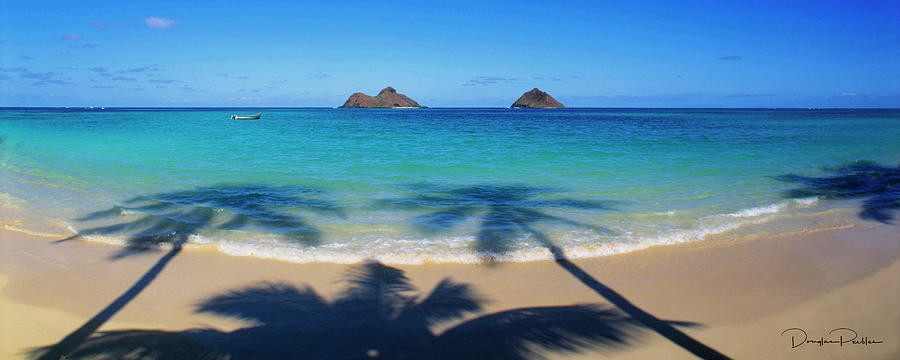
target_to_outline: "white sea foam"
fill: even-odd
[[[373,259],[390,264],[457,263],[481,263],[487,260],[509,262],[523,262],[545,260],[552,260],[552,255],[548,249],[536,244],[527,237],[517,240],[517,244],[530,244],[503,254],[477,254],[471,250],[471,246],[476,240],[474,236],[459,236],[434,239],[395,239],[389,238],[369,239],[368,246],[343,243],[307,248],[278,242],[258,243],[225,240],[217,244],[218,249],[224,253],[237,256],[250,256],[298,263],[321,262],[348,264]],[[770,215],[744,219],[740,221],[710,221],[695,228],[671,231],[654,236],[640,237],[623,236],[611,237],[592,231],[578,233],[578,237],[564,239],[568,244],[564,248],[566,255],[571,258],[588,258],[620,254],[660,245],[668,245],[702,240],[709,235],[718,234],[733,230],[745,225],[767,222],[775,217]]]
[[[130,246],[129,237],[123,236],[89,234],[82,234],[79,238],[92,242],[122,246]],[[202,236],[195,234],[187,236],[186,244],[181,247],[185,248],[197,248],[207,243]],[[169,242],[159,242],[161,243],[149,244],[142,244],[143,248],[163,250],[170,250],[173,248],[173,244]]]
[[[730,214],[725,214],[728,216],[738,218],[754,217],[764,215],[773,214],[783,211],[788,205],[786,201],[781,203],[768,205],[769,206],[758,207],[746,209]]]
[[[35,236],[53,238],[57,238],[64,237],[64,235],[57,233],[47,232],[38,230],[34,230],[21,226],[21,224],[3,224],[3,228],[6,230],[22,233]]]
[[[795,199],[783,201],[778,203],[772,204],[765,206],[751,208],[738,211],[734,213],[724,214],[727,216],[737,218],[754,217],[778,213],[792,206],[797,207],[810,207],[816,204],[818,201],[818,197],[811,197],[809,198]]]
[[[18,210],[20,207],[20,205],[25,202],[7,193],[0,192],[0,209],[4,209]]]
[[[472,247],[477,240],[476,235],[466,235],[435,237],[420,237],[395,233],[387,234],[370,234],[327,241],[317,246],[306,246],[287,241],[277,235],[231,231],[227,233],[191,235],[185,248],[212,246],[223,253],[235,256],[248,256],[299,263],[322,262],[348,264],[374,259],[390,264],[459,263],[481,263],[487,260],[511,262],[523,262],[553,259],[550,251],[529,235],[510,242],[516,245],[511,251],[501,254],[477,254]],[[809,207],[817,203],[816,197],[786,201],[759,207],[750,208],[734,212],[703,217],[690,226],[648,232],[641,231],[640,226],[656,226],[652,224],[619,225],[611,231],[573,230],[561,233],[557,232],[553,238],[569,258],[589,258],[626,253],[655,246],[676,244],[702,240],[708,236],[728,232],[749,224],[759,224],[775,219],[777,214],[793,207]],[[127,238],[118,236],[96,235],[84,235],[87,240],[123,246],[128,244]],[[162,249],[170,249],[172,244],[160,244],[152,247]],[[675,210],[663,213],[674,217]],[[78,230],[69,227],[74,233]]]

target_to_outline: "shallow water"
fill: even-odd
[[[373,257],[389,263],[472,262],[487,257],[517,261],[548,258],[548,245],[562,246],[572,256],[595,256],[628,251],[652,245],[689,241],[800,211],[813,213],[826,202],[811,196],[788,200],[784,193],[798,185],[775,179],[784,174],[823,175],[828,167],[865,159],[890,167],[900,162],[900,110],[580,109],[548,110],[481,109],[413,109],[391,110],[326,109],[2,109],[0,115],[0,220],[9,228],[66,237],[78,232],[90,239],[139,246],[165,246],[172,243],[210,244],[227,253],[299,261],[353,262]],[[229,120],[231,113],[263,113],[260,120]]]

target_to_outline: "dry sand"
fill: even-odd
[[[656,247],[617,256],[572,260],[577,267],[636,306],[659,319],[695,322],[703,326],[680,329],[688,336],[732,358],[783,358],[896,359],[900,354],[900,233],[897,226],[852,220],[852,225],[826,230],[766,235],[764,230],[713,236],[702,242]],[[0,230],[0,358],[21,358],[28,348],[56,343],[128,289],[165,253],[159,251],[113,261],[109,259],[118,247],[75,241],[52,243],[56,239]],[[247,325],[236,320],[194,313],[195,303],[221,292],[266,281],[284,281],[298,286],[309,285],[327,299],[343,289],[342,277],[350,266],[334,264],[294,264],[277,261],[225,256],[211,250],[182,250],[147,287],[99,329],[106,330],[131,328],[177,330],[207,326],[226,331]],[[445,278],[470,285],[486,301],[483,314],[530,306],[557,306],[590,303],[609,305],[609,301],[553,261],[483,265],[442,264],[398,266],[421,292],[426,293]],[[594,359],[600,355],[616,358],[694,358],[689,352],[652,331],[646,331],[635,342],[618,350],[601,347],[576,353],[544,353],[549,358]],[[803,328],[811,339],[826,336],[831,329],[846,327],[881,343],[866,345],[806,344],[792,349],[790,334],[782,336],[784,329]]]

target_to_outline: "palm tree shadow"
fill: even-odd
[[[76,348],[100,327],[145,289],[180,252],[191,235],[203,230],[261,229],[280,232],[292,240],[310,246],[318,244],[322,232],[286,209],[301,209],[316,213],[343,217],[344,213],[340,207],[321,199],[322,191],[304,188],[271,187],[258,185],[225,185],[178,192],[164,193],[136,197],[126,201],[124,205],[89,214],[79,219],[83,221],[102,220],[116,220],[124,215],[128,220],[85,230],[71,237],[57,241],[59,243],[93,235],[125,235],[126,247],[111,256],[111,261],[148,252],[161,248],[168,248],[167,252],[133,285],[83,325],[68,335],[55,345],[32,354],[35,358],[43,360],[55,360]]]
[[[480,218],[480,225],[472,249],[486,260],[492,260],[513,250],[517,240],[530,237],[545,246],[546,237],[532,227],[539,223],[553,223],[575,228],[590,229],[604,233],[611,233],[609,229],[579,222],[566,218],[549,214],[545,209],[569,209],[589,211],[611,210],[617,202],[582,200],[567,198],[554,198],[558,190],[520,185],[480,185],[461,187],[445,187],[429,184],[420,184],[408,186],[419,194],[405,198],[381,200],[376,205],[380,207],[419,211],[432,210],[413,219],[415,227],[426,233],[435,233],[450,230],[469,218]]]
[[[228,332],[207,328],[187,330],[179,333],[144,330],[124,330],[96,334],[70,354],[71,359],[121,356],[125,354],[153,354],[174,353],[175,349],[193,352],[190,357],[217,359],[230,357],[252,359],[455,359],[468,358],[499,359],[541,359],[543,351],[572,353],[587,350],[621,350],[635,343],[643,332],[640,323],[618,311],[595,305],[553,306],[512,309],[476,317],[471,316],[482,311],[483,300],[468,285],[444,279],[425,296],[418,295],[401,270],[377,263],[356,266],[346,279],[349,286],[329,302],[308,286],[299,288],[285,283],[264,283],[231,291],[209,298],[198,305],[197,311],[247,321],[253,325]],[[434,329],[439,324],[453,324],[448,329],[439,332]],[[164,349],[154,350],[155,344],[165,345]]]
[[[773,177],[780,181],[799,184],[801,186],[787,191],[782,195],[787,198],[800,198],[818,196],[828,199],[863,199],[859,215],[862,219],[875,221],[887,224],[891,224],[894,218],[894,212],[900,209],[900,166],[890,167],[867,161],[859,161],[832,168],[824,168],[833,175],[817,177],[802,176],[795,174],[787,174]]]
[[[613,290],[601,283],[568,259],[563,250],[535,226],[546,221],[555,221],[574,226],[594,227],[547,214],[541,210],[547,208],[571,208],[587,210],[609,210],[612,203],[569,199],[546,201],[539,200],[538,195],[545,194],[547,190],[522,185],[510,186],[489,185],[441,188],[429,185],[419,187],[424,191],[419,195],[404,199],[383,200],[380,204],[413,210],[438,209],[430,213],[416,217],[415,222],[429,229],[447,229],[470,216],[481,215],[481,223],[473,250],[491,260],[496,255],[511,251],[515,241],[525,234],[533,238],[550,252],[555,262],[575,278],[637,321],[693,354],[706,359],[727,359],[728,357],[690,337],[673,326],[679,324],[661,320],[641,309]]]
[[[330,216],[344,217],[343,209],[322,198],[323,192],[315,189],[294,187],[274,187],[258,185],[223,185],[212,187],[204,187],[187,191],[164,193],[136,197],[128,200],[123,205],[92,213],[77,220],[82,221],[115,220],[113,224],[86,229],[73,236],[59,241],[62,242],[90,235],[118,235],[126,237],[126,247],[112,258],[116,259],[162,247],[176,248],[185,244],[190,236],[200,231],[219,230],[256,230],[283,234],[286,239],[308,246],[317,245],[321,240],[321,232],[290,209]],[[126,221],[116,221],[124,216]]]

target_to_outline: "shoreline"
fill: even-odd
[[[483,253],[470,248],[479,241],[477,235],[450,234],[442,237],[419,233],[411,229],[403,229],[404,232],[367,233],[354,229],[340,234],[326,243],[313,247],[296,246],[274,234],[247,232],[234,237],[196,232],[188,235],[184,248],[196,251],[215,251],[229,256],[268,259],[298,264],[320,263],[355,264],[373,257],[386,264],[395,265],[452,264],[482,264],[486,259],[507,263],[522,263],[553,260],[552,254],[529,234],[527,247],[507,249],[499,253]],[[774,222],[789,222],[790,226],[803,229],[842,226],[841,218],[846,217],[861,204],[855,200],[830,201],[826,206],[816,197],[779,199],[775,202],[702,216],[694,220],[692,225],[661,230],[657,233],[631,234],[629,227],[617,231],[630,235],[619,238],[607,237],[605,226],[556,233],[559,246],[563,247],[569,259],[590,259],[628,253],[654,247],[704,241],[706,237],[745,232],[747,228],[758,229]],[[14,205],[17,212],[0,218],[0,228],[32,235],[65,238],[78,236],[80,241],[124,247],[129,243],[129,235],[103,232],[79,234],[81,224],[56,216],[47,221],[27,217],[35,211],[23,205]],[[172,245],[168,242],[143,245],[152,250],[168,250]],[[640,216],[672,216],[677,210],[666,212],[649,212]],[[378,248],[366,248],[359,239],[383,244]],[[417,242],[425,245],[418,247],[402,247],[408,242]],[[25,201],[6,195],[13,203]],[[328,225],[346,227],[349,222]],[[430,243],[449,243],[437,248]],[[116,224],[133,224],[128,219]],[[378,223],[371,227],[380,228],[383,224]],[[815,211],[813,216],[808,216],[807,211]],[[333,227],[329,231],[337,233]]]
[[[900,330],[891,326],[900,320],[900,292],[894,282],[900,272],[896,226],[867,222],[854,218],[850,227],[777,235],[735,231],[711,236],[702,241],[654,247],[628,253],[570,261],[589,275],[657,318],[703,324],[697,328],[680,328],[684,333],[729,356],[741,359],[762,350],[776,357],[820,357],[848,350],[815,346],[792,350],[778,334],[791,318],[801,323],[792,326],[826,330],[831,324],[856,328],[874,338],[887,338],[887,344],[872,345],[850,351],[871,351],[879,357],[899,353],[896,343]],[[23,329],[16,332],[17,343],[27,347],[53,344],[77,325],[111,302],[159,260],[166,252],[152,250],[143,255],[112,261],[109,257],[121,247],[85,242],[50,243],[56,240],[1,230],[0,273],[10,280],[0,291],[0,296],[15,314],[24,308],[48,310],[63,322],[51,331]],[[325,263],[294,264],[280,261],[229,256],[212,251],[188,249],[177,255],[159,275],[99,330],[131,328],[175,330],[203,327],[231,330],[247,325],[241,321],[193,312],[198,302],[225,291],[270,281],[310,287],[327,300],[334,298],[344,287],[342,280],[351,266]],[[594,303],[609,306],[607,301],[550,260],[524,263],[390,265],[404,273],[423,296],[445,278],[468,285],[485,300],[481,315],[516,308]],[[691,354],[649,330],[639,339],[639,345],[606,354],[622,358],[657,357],[692,358]],[[597,354],[590,350],[572,355],[564,352],[543,354],[551,358],[590,358]],[[733,340],[748,336],[749,331],[772,342],[754,348],[749,341]],[[843,302],[855,305],[836,313],[823,311],[841,306]],[[19,348],[2,356],[21,356]],[[19,330],[14,324],[5,323],[3,328]],[[859,297],[836,294],[846,290]],[[855,324],[836,324],[834,318]]]

